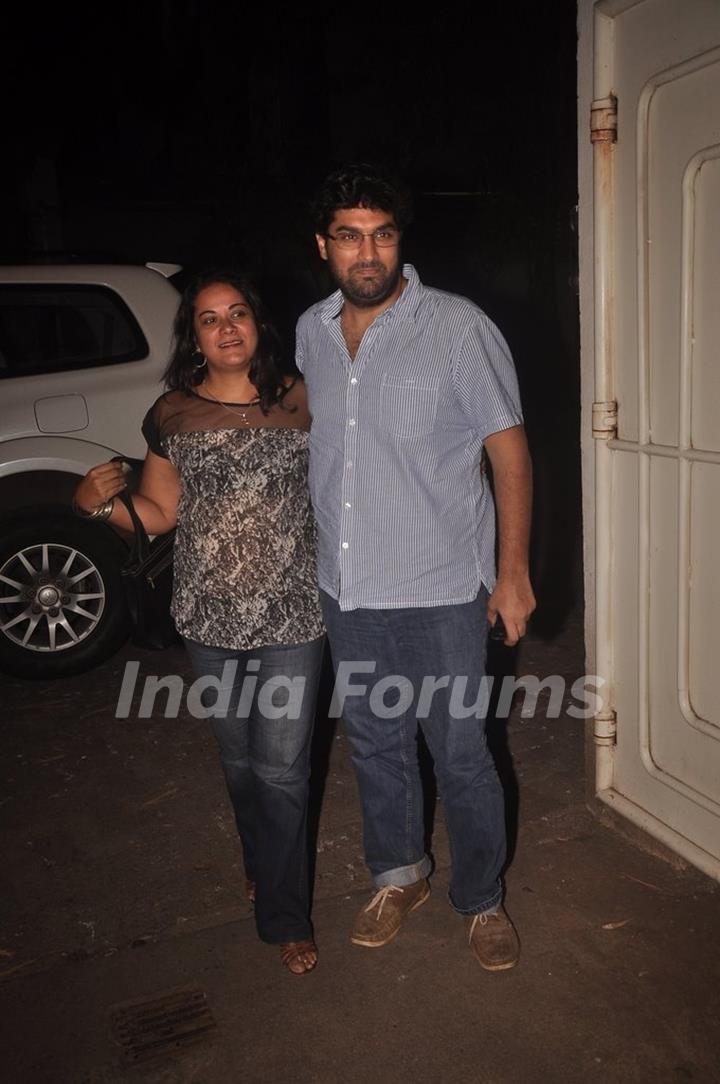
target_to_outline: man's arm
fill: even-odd
[[[488,436],[485,440],[485,446],[492,467],[497,515],[499,548],[497,584],[488,602],[488,617],[493,626],[498,614],[502,617],[507,633],[506,644],[513,645],[525,634],[527,622],[536,605],[529,577],[528,557],[532,500],[532,468],[524,428],[515,426]]]
[[[304,367],[305,355],[302,328],[303,321],[301,316],[296,325],[295,348],[295,364],[298,370],[304,375]]]

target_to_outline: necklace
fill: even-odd
[[[258,395],[252,400],[246,403],[239,403],[232,406],[218,399],[210,390],[207,386],[206,381],[203,381],[201,386],[205,388],[206,394],[226,411],[240,417],[245,425],[249,425],[246,412],[246,409],[255,406],[261,401]],[[235,406],[245,409],[234,409]]]

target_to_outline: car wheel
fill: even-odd
[[[127,558],[127,549],[121,539],[106,525],[84,522],[64,509],[52,509],[45,516],[35,512],[17,515],[2,525],[0,541],[0,668],[17,676],[39,679],[60,677],[83,672],[109,657],[128,637],[130,625],[119,569]]]

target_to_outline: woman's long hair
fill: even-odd
[[[241,293],[253,315],[258,333],[258,346],[249,368],[249,379],[258,391],[260,409],[266,414],[273,405],[280,404],[292,385],[286,383],[280,362],[281,346],[277,331],[267,317],[262,300],[254,284],[242,273],[225,269],[202,271],[192,279],[182,294],[173,329],[173,344],[170,359],[164,375],[165,386],[170,390],[192,391],[204,378],[206,370],[199,362],[194,327],[194,306],[199,293],[208,286],[218,283],[229,285]]]

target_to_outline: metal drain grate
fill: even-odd
[[[202,989],[193,988],[171,992],[162,996],[117,1006],[111,1012],[110,1017],[114,1041],[122,1047],[126,1061],[135,1062],[180,1051],[207,1038],[217,1025],[208,1006],[206,994]]]

